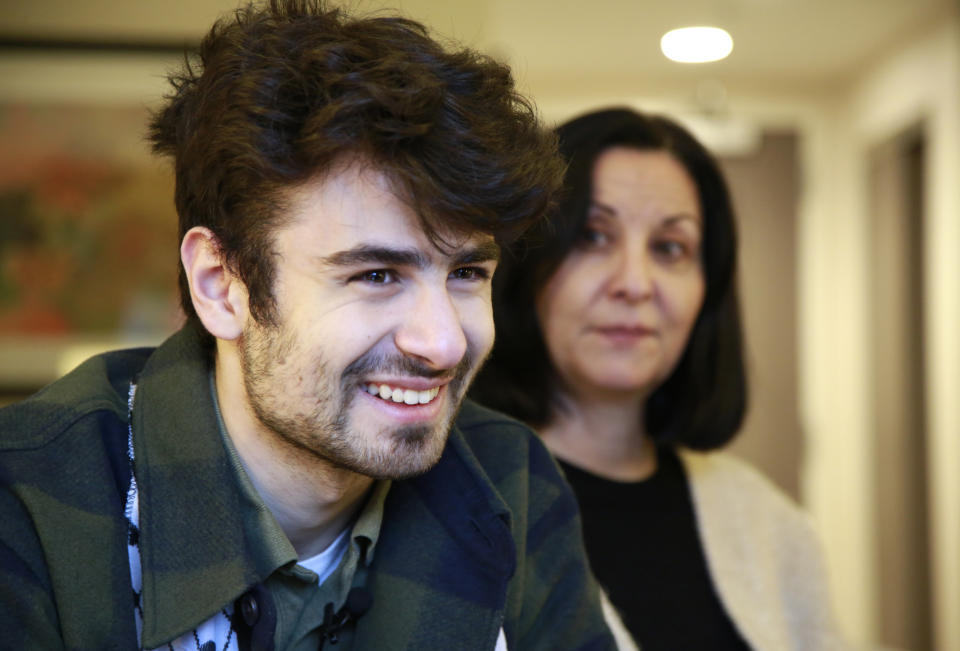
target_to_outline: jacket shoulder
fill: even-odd
[[[604,622],[595,581],[590,574],[583,546],[578,505],[557,464],[538,436],[527,426],[505,415],[466,401],[457,424],[465,441],[510,510],[512,532],[516,547],[517,571],[508,591],[504,628],[510,647],[587,650],[614,649],[614,643]]]
[[[520,470],[561,485],[565,485],[558,466],[541,440],[527,425],[511,417],[468,400],[464,401],[456,423],[458,429],[462,432],[464,440],[483,468],[495,482],[506,473]]]
[[[78,421],[97,412],[110,412],[122,420],[126,419],[128,386],[153,350],[147,348],[114,351],[90,358],[69,373],[28,398],[0,409],[0,451],[34,449],[46,445]]]
[[[468,398],[464,401],[457,418],[457,425],[465,433],[479,428],[504,429],[512,431],[514,435],[519,435],[523,437],[535,436],[530,428],[519,421],[502,413],[481,405]]]

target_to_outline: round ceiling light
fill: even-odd
[[[695,26],[675,29],[668,32],[661,38],[661,48],[665,56],[674,61],[686,63],[702,63],[720,60],[728,56],[733,48],[733,40],[729,33],[719,27]]]

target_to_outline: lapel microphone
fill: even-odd
[[[334,614],[334,603],[327,603],[324,608],[324,618],[320,628],[320,642],[319,649],[323,649],[324,644],[328,641],[332,645],[336,645],[339,640],[339,632],[349,624],[354,623],[372,607],[373,597],[368,589],[358,586],[350,589],[343,606]]]

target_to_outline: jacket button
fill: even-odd
[[[259,608],[256,599],[253,595],[248,593],[243,596],[240,603],[241,614],[245,622],[249,627],[253,627],[259,618]]]

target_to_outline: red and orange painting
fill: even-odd
[[[149,113],[144,107],[7,104],[0,106],[0,335],[104,335],[120,337],[151,335],[173,331],[180,319],[176,303],[177,247],[172,175],[168,161],[153,157],[144,138]]]

